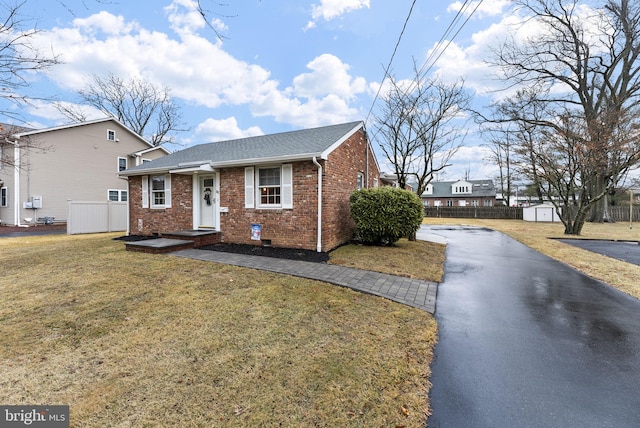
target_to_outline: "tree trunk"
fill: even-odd
[[[596,223],[605,223],[614,222],[614,220],[610,214],[609,209],[608,197],[608,193],[606,189],[606,185],[604,177],[599,177],[597,181],[596,187],[594,195],[598,195],[604,193],[603,197],[595,203],[591,211],[591,215],[589,221]]]
[[[565,228],[564,233],[566,235],[580,235],[583,227],[586,220],[587,213],[589,209],[585,207],[580,207],[573,221],[568,220],[565,224]],[[573,217],[569,212],[568,219]]]

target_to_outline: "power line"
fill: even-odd
[[[472,0],[465,0],[465,1],[439,40],[434,49],[427,58],[416,75],[416,80],[409,86],[405,92],[407,93],[413,90],[413,86],[418,84],[418,80],[422,74],[427,74],[433,67],[453,41],[475,13],[478,9],[484,0],[480,0],[476,3],[474,8],[450,39],[444,46],[443,43],[453,30],[464,14],[472,5]],[[405,21],[399,37],[396,43],[393,53],[385,70],[383,78],[379,86],[364,123],[368,121],[382,89],[383,83],[389,75],[389,71],[401,40],[417,0],[413,0],[409,13]]]
[[[435,58],[428,67],[426,71],[424,71],[433,55],[438,49],[434,49],[425,62],[418,73],[418,77],[424,72],[425,76],[430,71],[453,41],[475,13],[483,2],[485,0],[479,0],[476,4],[475,8],[471,12],[466,19],[451,38],[449,40],[446,45]],[[469,0],[466,0],[463,6],[456,15],[453,21],[457,21],[462,12],[469,8],[470,6]],[[448,33],[449,29],[447,29],[446,35],[441,38],[437,46],[441,46],[441,44]]]
[[[409,11],[407,16],[405,20],[401,31],[394,48],[393,52],[385,70],[382,80],[375,96],[365,120],[365,124],[367,122],[372,112],[374,106],[379,96],[384,82],[388,76],[391,65],[396,54],[401,41],[407,26],[417,0],[413,0]]]

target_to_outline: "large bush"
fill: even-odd
[[[419,228],[423,218],[423,211],[422,202],[419,196],[412,192],[397,188],[384,187],[373,189],[361,189],[353,192],[350,197],[350,203],[351,215],[356,225],[358,237],[366,244],[377,245],[392,245],[401,238],[413,236]]]

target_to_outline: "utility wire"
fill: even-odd
[[[401,41],[407,26],[417,0],[413,0],[409,11],[407,16],[405,20],[401,31],[394,48],[393,52],[384,72],[384,74],[379,86],[376,94],[370,108],[365,120],[365,124],[367,122],[372,112],[374,106],[376,102],[379,97],[384,82],[388,76],[394,58],[396,54]]]
[[[453,41],[458,35],[478,9],[484,0],[479,0],[476,5],[472,12],[468,15],[466,19],[451,38],[448,41],[446,45],[441,49],[439,54],[432,60],[430,65],[427,67],[431,58],[433,57],[433,53],[437,51],[437,49],[434,49],[421,68],[418,74],[419,77],[424,72],[425,75],[428,74]],[[470,4],[465,8],[464,4],[454,20],[458,18],[462,11],[468,8]],[[443,37],[438,43],[438,47],[443,41]],[[467,3],[465,1],[465,6]],[[427,68],[425,72],[426,66]]]
[[[466,19],[442,49],[443,43],[460,20],[466,10],[472,5],[471,0],[466,0],[443,34],[433,50],[423,64],[417,74],[416,79],[417,81],[422,74],[427,74],[433,67],[460,32],[468,22],[472,16],[478,9],[484,0],[479,0],[476,4],[474,10],[468,15]],[[417,0],[414,0],[395,46],[393,53],[385,70],[383,78],[379,86],[364,123],[367,122],[379,97],[384,82],[389,75],[389,71],[401,40]],[[405,92],[409,93],[418,82],[414,81]]]

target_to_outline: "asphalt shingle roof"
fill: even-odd
[[[432,194],[425,193],[421,196],[430,198],[439,197],[496,197],[496,189],[492,180],[465,180],[472,185],[472,193],[460,194],[454,194],[452,191],[452,185],[459,181],[452,181],[432,182],[433,188]]]
[[[124,175],[149,170],[170,169],[191,164],[210,162],[214,168],[217,164],[224,165],[258,162],[262,159],[270,159],[304,157],[318,156],[328,150],[334,144],[358,127],[363,126],[361,121],[341,124],[253,137],[195,145],[147,163],[126,170]]]

